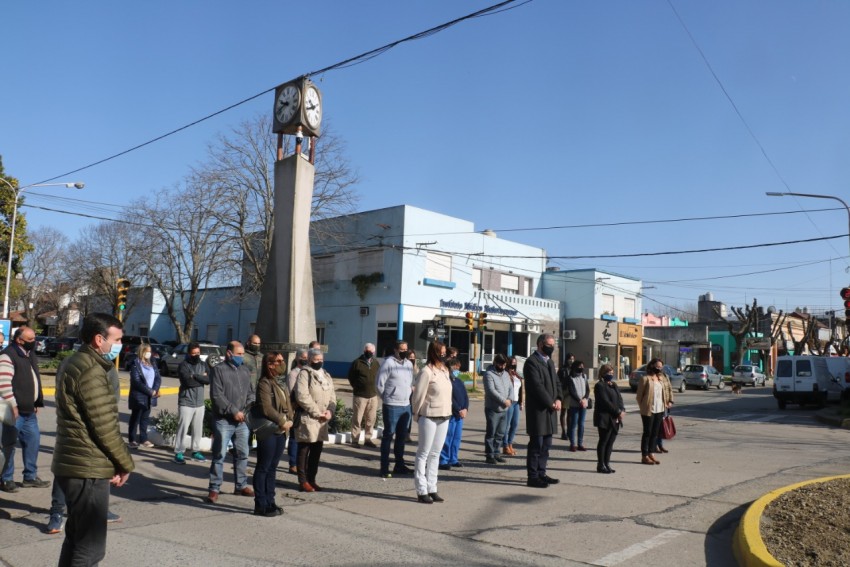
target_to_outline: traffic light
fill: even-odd
[[[117,306],[119,311],[124,311],[126,307],[127,295],[128,291],[131,286],[131,284],[129,280],[125,278],[120,278],[116,280],[117,300]]]
[[[843,301],[845,312],[845,317],[850,319],[850,287],[845,287],[840,291],[840,295]]]
[[[482,331],[486,331],[487,319],[487,314],[483,312],[479,313],[478,320],[478,329]]]
[[[472,312],[466,312],[466,326],[467,330],[472,331],[474,327],[474,316]]]

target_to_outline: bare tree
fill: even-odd
[[[29,242],[33,250],[22,258],[23,285],[19,289],[18,299],[23,303],[25,316],[31,326],[35,326],[36,316],[39,312],[56,309],[60,298],[56,296],[63,290],[66,279],[66,275],[62,269],[63,259],[67,253],[68,239],[64,234],[51,227],[45,227],[29,233]]]
[[[150,284],[162,292],[167,313],[181,342],[187,342],[191,336],[196,315],[208,289],[215,284],[236,283],[239,273],[233,270],[232,259],[235,255],[235,244],[230,234],[225,232],[216,210],[229,207],[229,202],[218,202],[210,197],[209,187],[199,177],[191,176],[181,188],[159,191],[154,198],[141,201],[133,205],[150,224],[139,231],[145,251],[137,253],[136,258]]]
[[[747,347],[745,338],[757,326],[759,314],[759,310],[756,297],[751,306],[745,305],[743,308],[739,307],[729,307],[736,317],[737,321],[725,320],[730,334],[735,338],[737,346],[737,358],[731,362],[734,364],[740,364],[743,359],[743,353]],[[712,308],[719,318],[721,317],[719,308],[716,306]]]
[[[214,211],[224,229],[230,232],[239,245],[238,253],[232,260],[247,276],[243,284],[243,292],[253,292],[261,288],[271,247],[274,225],[274,162],[276,158],[276,140],[268,113],[262,113],[236,127],[228,134],[219,136],[207,149],[208,160],[193,171],[192,176],[210,189],[209,198],[223,204]],[[322,137],[316,142],[316,170],[311,215],[313,220],[345,214],[353,211],[359,199],[353,188],[359,180],[345,154],[345,144],[325,121]],[[291,140],[288,136],[284,138],[285,153],[289,153]]]

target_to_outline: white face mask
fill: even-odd
[[[149,360],[151,357],[151,352],[147,351],[143,356],[145,360]]]

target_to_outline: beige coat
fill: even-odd
[[[298,442],[312,443],[319,441],[328,441],[328,421],[320,422],[318,418],[328,409],[334,412],[336,405],[336,397],[332,378],[323,369],[318,371],[308,367],[303,367],[298,375],[295,388],[294,405],[300,408],[300,423],[296,431],[295,436]]]
[[[653,415],[651,409],[653,404],[654,392],[653,382],[648,375],[644,375],[639,383],[636,396],[641,415],[649,416]],[[673,402],[673,396],[671,384],[666,375],[661,375],[663,405],[666,409],[668,402]]]
[[[427,364],[419,373],[415,381],[415,387],[412,397],[412,408],[413,418],[416,422],[420,415],[431,417],[452,417],[452,386],[448,369],[439,369]]]

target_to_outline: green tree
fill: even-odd
[[[5,281],[10,238],[16,191],[19,186],[17,178],[5,175],[2,159],[0,155],[0,276],[4,285]],[[13,277],[22,272],[20,266],[23,257],[33,249],[26,232],[26,218],[20,209],[23,202],[22,198],[18,204],[18,210],[15,229],[15,237],[12,266]]]

